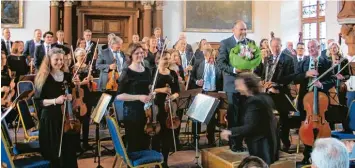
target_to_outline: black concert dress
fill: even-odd
[[[42,155],[45,159],[50,161],[51,167],[77,168],[76,145],[79,141],[77,134],[64,133],[62,144],[61,153],[61,158],[58,157],[59,151],[61,134],[62,126],[62,114],[61,105],[57,105],[43,106],[43,99],[53,99],[65,94],[65,90],[64,81],[67,81],[70,85],[71,81],[71,75],[68,73],[64,73],[64,80],[60,82],[55,81],[51,74],[49,74],[43,86],[40,95],[37,91],[36,96],[36,100],[41,107],[41,114],[39,130],[39,141]]]
[[[168,112],[165,111],[165,103],[167,95],[168,94],[161,93],[157,93],[156,96],[155,100],[155,104],[157,105],[159,110],[157,118],[161,126],[161,130],[159,134],[153,138],[153,146],[152,144],[153,149],[157,151],[161,151],[164,157],[164,164],[166,164],[168,159],[169,149],[172,147],[173,143],[173,135],[171,129],[167,128],[166,123],[166,121],[168,117]],[[178,93],[180,90],[178,81],[178,77],[175,71],[171,70],[170,69],[170,74],[166,75],[163,75],[159,73],[158,74],[155,88],[165,88],[167,83],[171,89],[171,94]],[[179,128],[175,129],[178,130]]]
[[[9,55],[7,59],[8,59],[8,64],[11,71],[16,72],[16,77],[15,82],[18,82],[21,75],[27,75],[30,69],[26,62],[26,57],[22,56]]]
[[[123,107],[124,119],[125,133],[127,152],[133,152],[148,149],[149,144],[149,140],[147,136],[144,132],[144,127],[146,123],[146,118],[144,108],[144,103],[138,100],[134,101],[128,101],[124,102],[124,109]],[[138,72],[134,71],[129,68],[125,68],[122,72],[118,84],[119,82],[118,94],[122,94],[124,93],[132,95],[149,95],[149,86],[152,80],[149,69],[147,68],[142,72]]]

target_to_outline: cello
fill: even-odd
[[[306,120],[302,121],[301,126],[299,130],[299,135],[301,140],[304,144],[312,147],[316,139],[330,137],[331,135],[331,130],[329,124],[326,120],[325,117],[325,113],[327,110],[329,104],[329,100],[328,96],[324,93],[323,92],[319,92],[317,87],[313,85],[316,80],[319,80],[319,77],[318,79],[314,79],[314,81],[311,86],[313,86],[313,91],[306,94],[303,99],[304,109],[307,113]],[[319,61],[314,61],[315,65],[314,65],[313,69],[317,70],[318,62]],[[327,73],[326,71],[324,74]]]

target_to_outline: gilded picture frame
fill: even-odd
[[[23,14],[24,10],[23,5],[24,2],[22,0],[20,1],[1,1],[1,22],[2,28],[23,28]]]
[[[255,12],[254,7],[255,3],[252,1],[183,1],[183,30],[187,32],[231,32],[233,25],[236,20],[242,20],[246,22],[248,30],[248,32],[254,32],[254,14]]]

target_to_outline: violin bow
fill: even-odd
[[[186,82],[185,90],[188,90],[190,78],[191,73],[189,71],[188,73],[188,78]],[[188,64],[188,66],[191,65],[193,58],[194,60],[195,55],[194,53]],[[198,44],[199,47],[201,41],[199,41]]]

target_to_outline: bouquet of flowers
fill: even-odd
[[[261,50],[252,42],[248,42],[247,45],[239,43],[233,48],[231,50],[229,56],[230,62],[233,67],[240,70],[250,70],[255,68],[260,64],[262,59],[261,54]]]

